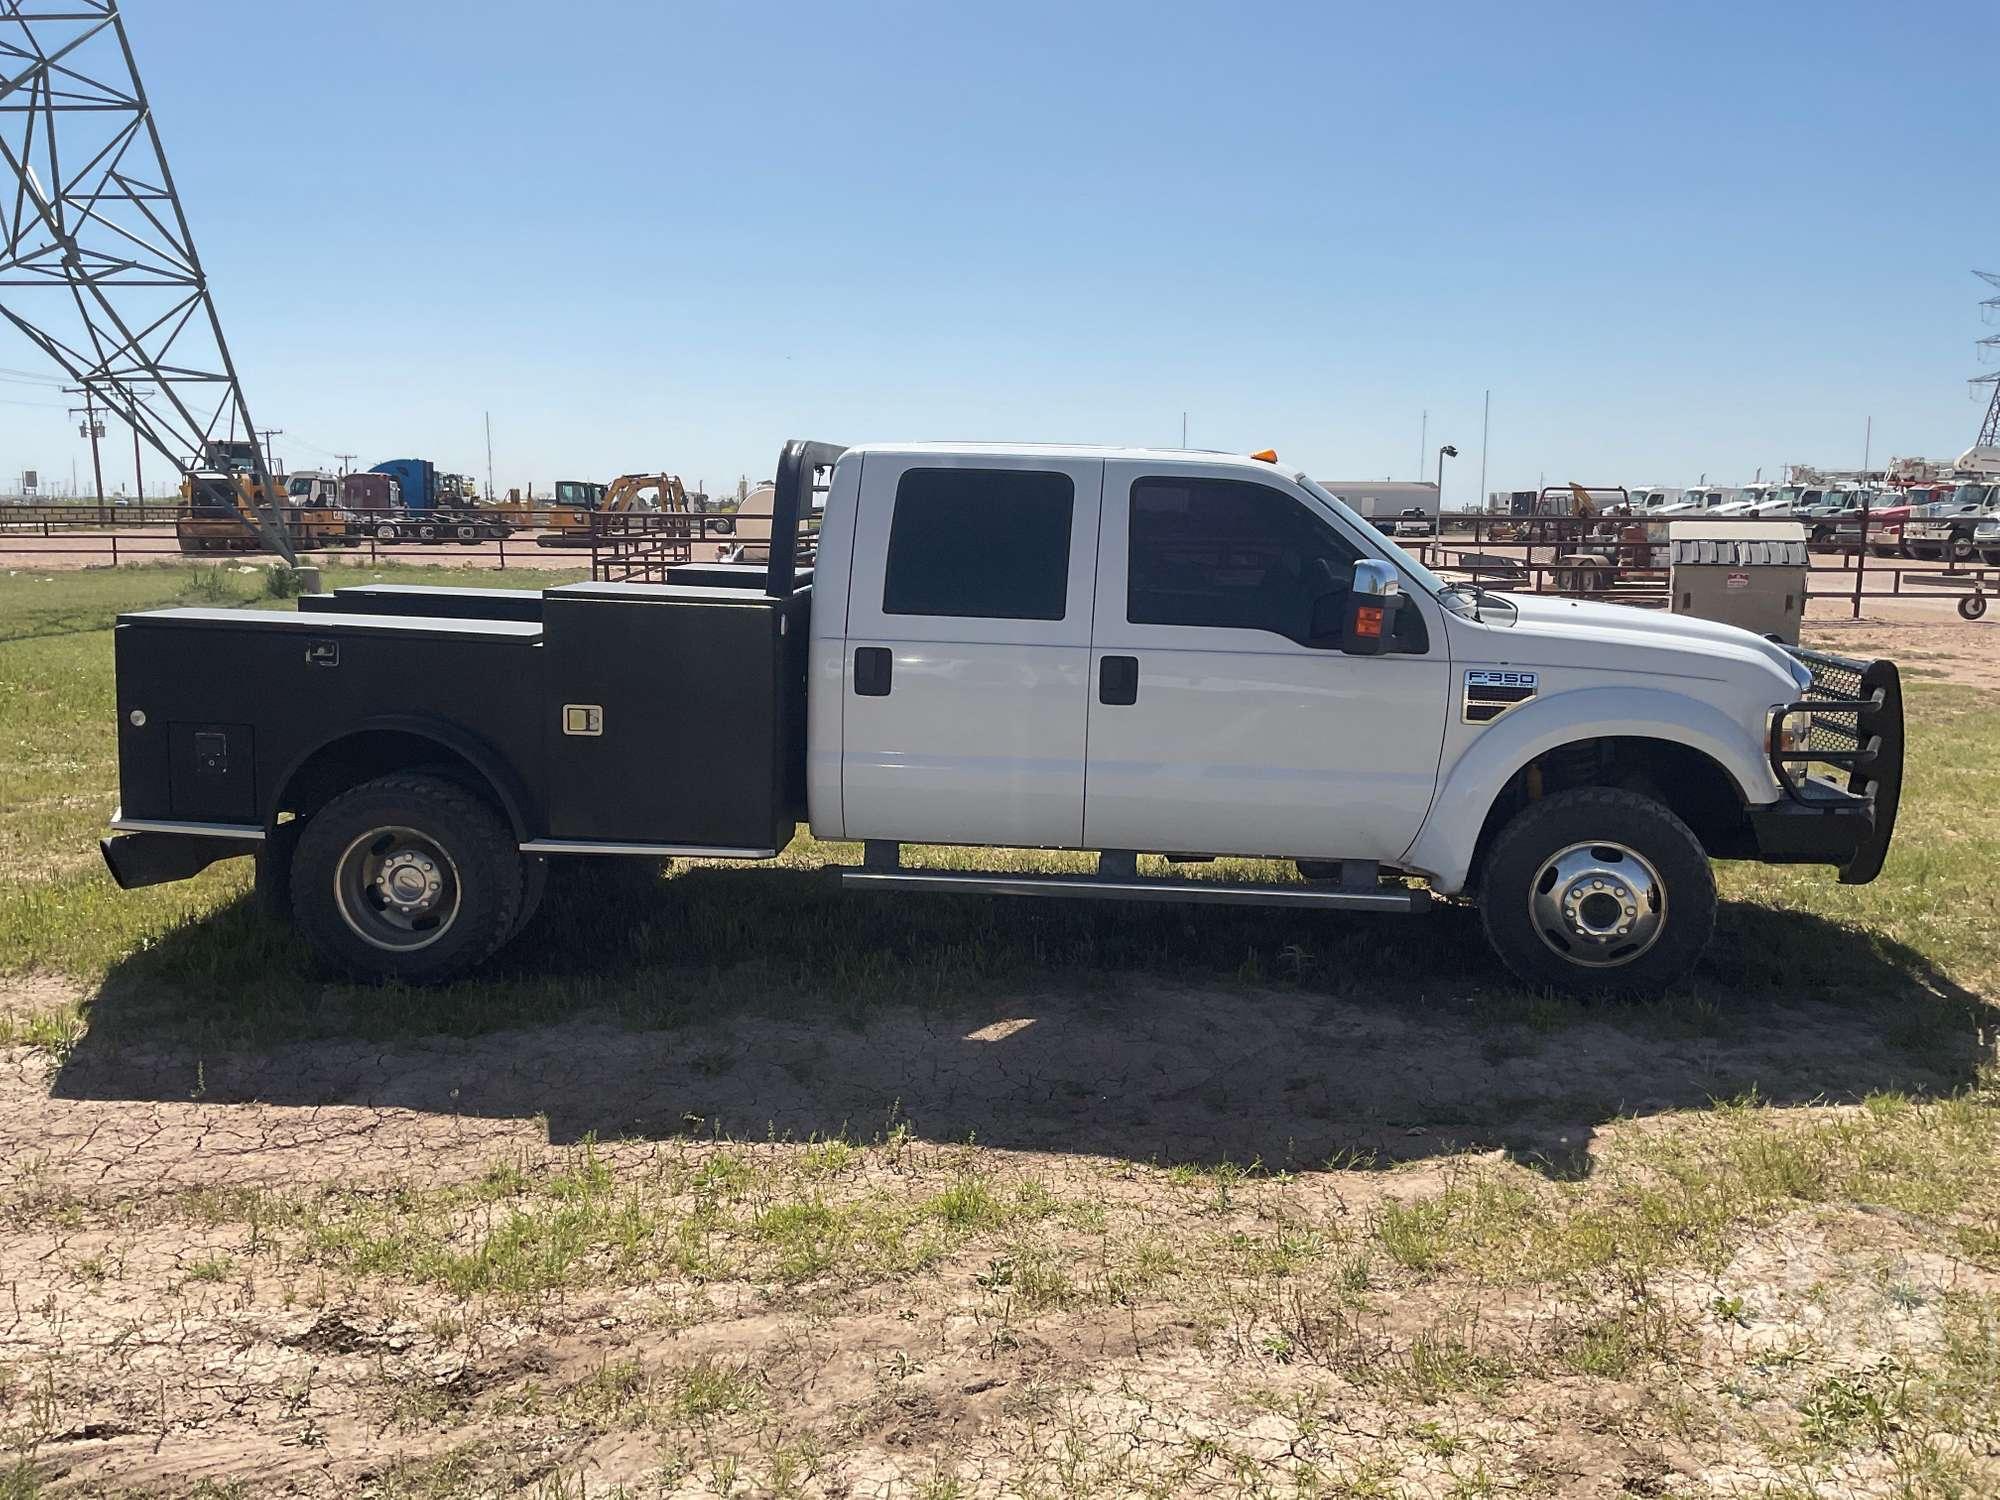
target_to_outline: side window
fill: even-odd
[[[899,481],[891,524],[882,609],[885,614],[1057,621],[1065,618],[1075,486],[1069,476],[1049,471],[946,469],[909,469]]]
[[[1292,496],[1259,484],[1238,480],[1165,478],[1137,479],[1131,488],[1127,618],[1132,623],[1266,631],[1306,645],[1339,615],[1322,600],[1345,593],[1360,552]]]

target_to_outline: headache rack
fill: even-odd
[[[625,512],[591,517],[592,581],[670,583],[669,570],[697,561],[700,544],[737,541],[735,523],[724,513]],[[846,449],[842,444],[791,439],[782,450],[775,479],[769,540],[742,538],[750,551],[766,546],[765,592],[786,598],[795,590],[801,569],[813,566],[833,468]]]
[[[1810,695],[1774,711],[1768,749],[1770,763],[1788,798],[1803,807],[1852,816],[1857,802],[1867,804],[1872,827],[1841,874],[1843,883],[1864,883],[1881,870],[1897,815],[1904,764],[1904,715],[1898,667],[1888,659],[1862,661],[1792,646],[1789,652],[1813,673]],[[1802,748],[1787,749],[1787,726],[1803,715],[1809,729]],[[1808,767],[1817,764],[1845,774],[1845,786],[1811,775]]]

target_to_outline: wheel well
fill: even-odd
[[[1564,744],[1541,754],[1512,774],[1488,811],[1473,853],[1472,880],[1476,883],[1488,848],[1501,829],[1527,804],[1552,793],[1588,786],[1612,787],[1639,793],[1661,802],[1690,828],[1711,858],[1740,858],[1755,854],[1755,838],[1747,818],[1745,801],[1732,776],[1716,761],[1699,750],[1677,742],[1643,737],[1601,737]]]
[[[393,772],[420,772],[441,776],[491,804],[512,827],[518,821],[488,774],[464,754],[430,737],[404,730],[376,729],[355,732],[320,747],[293,771],[279,795],[276,808],[303,820],[352,787]]]

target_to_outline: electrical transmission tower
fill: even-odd
[[[14,181],[0,173],[0,314],[58,364],[92,404],[117,416],[183,472],[207,465],[207,444],[237,434],[248,440],[259,502],[253,514],[265,545],[290,562],[295,560],[285,526],[270,502],[276,494],[138,72],[116,0],[0,0],[0,154]]]
[[[1993,387],[1975,447],[1983,449],[2000,448],[2000,369],[1972,378],[1970,384],[1975,390],[1982,385]],[[1981,303],[1983,317],[1990,322],[2000,319],[2000,294],[1987,298]],[[1996,289],[2000,289],[2000,273],[1975,270],[1974,274]],[[1981,350],[2000,350],[2000,333],[1979,340]]]

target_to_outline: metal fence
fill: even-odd
[[[19,533],[0,531],[0,569],[30,569],[47,563],[63,569],[171,562],[221,562],[273,556],[254,547],[231,551],[185,552],[173,532],[133,534],[116,528],[101,532],[63,531]],[[588,553],[542,547],[519,533],[511,537],[492,537],[471,545],[450,542],[390,544],[365,535],[335,545],[303,543],[296,549],[301,562],[374,566],[386,562],[485,568],[586,566]]]
[[[1518,589],[1658,608],[1670,606],[1670,525],[1675,521],[1701,522],[1699,514],[1650,521],[1641,515],[1582,517],[1555,515],[1515,516],[1480,514],[1442,516],[1434,536],[1397,541],[1435,571],[1471,578],[1494,589]],[[1708,519],[1754,528],[1804,525],[1808,540],[1807,602],[1840,601],[1859,619],[1865,599],[1958,597],[1961,614],[1973,619],[1983,612],[1985,596],[2000,590],[2000,569],[1942,559],[1934,563],[1905,554],[1901,518],[1887,521],[1863,512],[1837,518],[1727,516]]]
[[[56,502],[0,503],[0,533],[25,532],[47,535],[59,530],[124,528],[172,524],[185,507],[174,501],[110,501],[100,502]]]
[[[1501,590],[1521,590],[1658,608],[1670,606],[1668,523],[1635,517],[1503,516],[1446,514],[1432,537],[1394,539],[1430,568]],[[740,536],[733,515],[632,512],[594,515],[589,534],[567,547],[543,547],[530,532],[465,543],[385,543],[363,534],[334,546],[305,546],[300,556],[318,562],[375,566],[388,561],[486,568],[587,566],[602,581],[664,581],[667,568],[735,552],[753,563],[768,559],[768,520],[747,518],[759,535]],[[1986,596],[2000,592],[2000,567],[1903,557],[1900,524],[1855,517],[1821,524],[1822,535],[1809,543],[1806,601],[1842,603],[1858,619],[1867,600],[1947,598],[1969,619],[1984,613]],[[171,528],[180,507],[151,507],[161,513],[145,532],[118,525],[92,530],[49,519],[31,525],[0,521],[0,568],[87,567],[218,558],[218,553],[185,554]],[[809,565],[816,547],[818,516],[800,527],[800,564]],[[1800,524],[1788,518],[1729,518],[1746,526]]]

